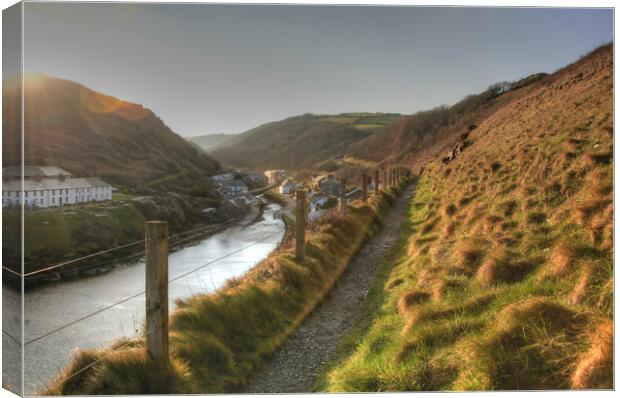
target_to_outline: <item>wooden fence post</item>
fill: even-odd
[[[386,168],[384,168],[383,171],[383,189],[385,190],[389,189],[388,182],[388,177],[387,179],[388,173],[388,172]]]
[[[161,221],[147,221],[145,235],[146,303],[147,351],[153,360],[160,363],[169,363],[168,336],[168,223]]]
[[[366,174],[364,173],[362,177],[362,199],[365,203],[367,200],[367,192],[368,178]]]
[[[305,256],[305,222],[306,194],[305,190],[297,190],[296,193],[296,247],[295,256],[298,261],[302,261]]]
[[[380,177],[379,179],[380,173],[378,167],[375,172],[375,194],[379,194],[380,192],[379,183]]]
[[[342,178],[341,180],[340,201],[340,205],[341,211],[343,215],[346,215],[347,211],[347,200],[346,193],[347,195],[346,184],[346,179]]]

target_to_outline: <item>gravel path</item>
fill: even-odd
[[[339,341],[353,324],[360,312],[372,278],[382,259],[399,234],[402,223],[407,213],[407,204],[412,196],[414,188],[412,184],[397,200],[386,217],[383,229],[365,245],[353,258],[338,283],[323,302],[289,338],[271,362],[261,369],[245,389],[245,393],[294,393],[311,392],[319,372],[336,348]]]

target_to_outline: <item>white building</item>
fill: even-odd
[[[3,169],[2,206],[15,207],[23,203],[28,207],[44,208],[96,201],[112,200],[112,186],[95,177],[83,178],[72,178],[70,173],[55,167],[44,167],[26,166],[24,170],[23,190],[22,192],[21,167]]]
[[[287,177],[287,174],[285,170],[281,169],[276,169],[278,170],[268,170],[264,172],[265,175],[268,179],[268,183],[271,184],[278,184],[278,185],[285,181]]]
[[[297,183],[291,180],[287,179],[279,186],[279,193],[284,194],[291,194],[295,192],[295,190],[302,189],[303,189],[303,185]]]

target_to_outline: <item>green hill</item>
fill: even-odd
[[[25,114],[24,147],[26,165],[57,166],[67,170],[77,176],[100,176],[114,185],[136,187],[168,176],[187,175],[198,177],[212,174],[219,169],[219,163],[195,148],[168,128],[161,119],[148,109],[92,90],[75,82],[43,75],[28,75],[25,80]],[[18,85],[13,82],[5,82],[3,89],[4,116],[3,123],[3,167],[20,165],[20,130]]]
[[[307,114],[265,124],[241,134],[226,143],[226,147],[220,147],[210,154],[223,164],[241,167],[248,167],[260,169],[281,168],[292,170],[301,170],[311,168],[316,164],[335,156],[343,156],[354,143],[364,140],[376,131],[402,116],[398,114],[349,113],[337,115],[321,115]]]

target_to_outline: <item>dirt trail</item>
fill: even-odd
[[[336,348],[339,341],[351,326],[359,315],[371,281],[384,256],[400,233],[400,229],[407,213],[407,205],[413,193],[414,188],[412,184],[397,200],[386,217],[383,229],[365,245],[354,257],[336,286],[325,300],[289,338],[272,361],[259,371],[243,392],[250,393],[281,393],[310,392],[320,371]]]

